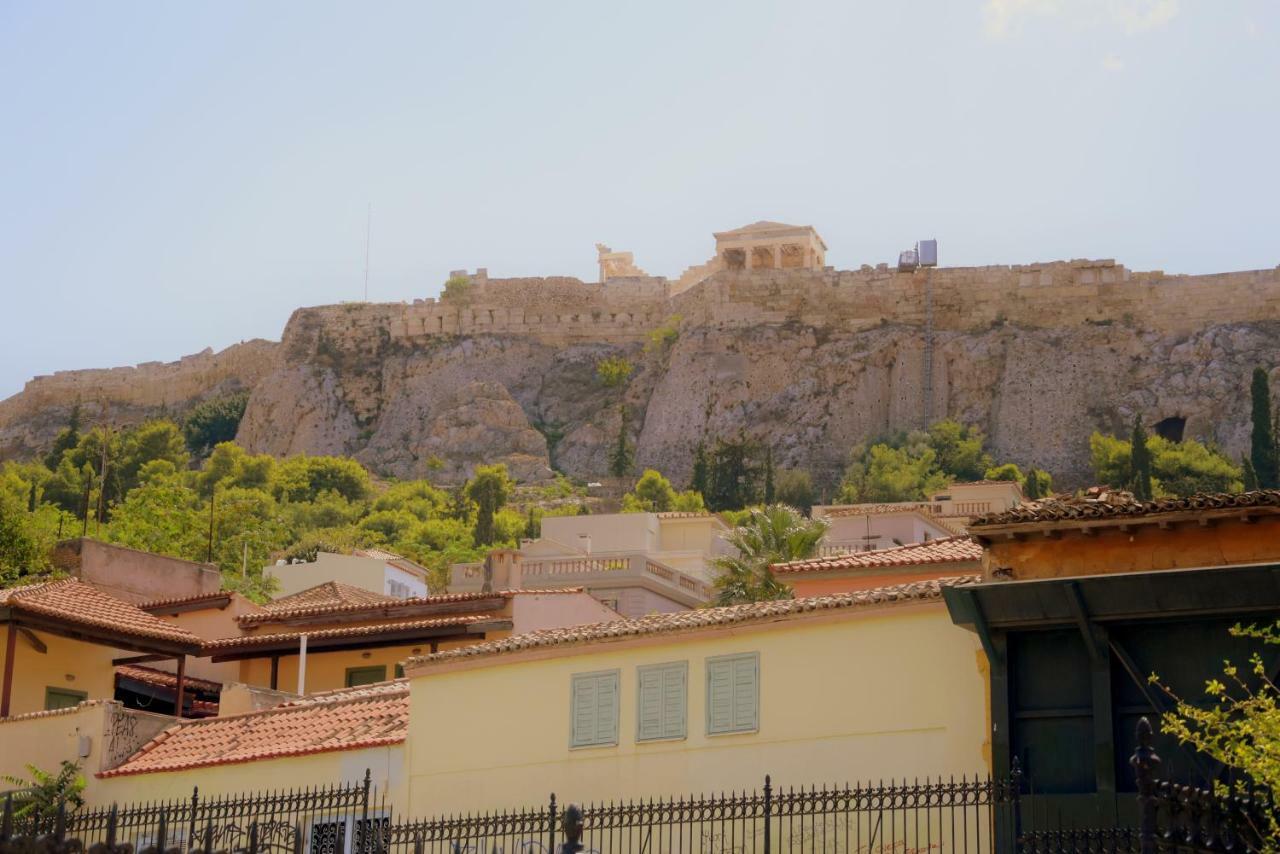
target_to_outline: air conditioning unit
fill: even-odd
[[[916,252],[919,265],[923,267],[935,267],[938,265],[937,254],[937,239],[929,239],[917,242]]]

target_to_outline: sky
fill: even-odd
[[[1196,274],[1280,265],[1280,3],[1275,0],[735,0],[731,2],[325,2],[113,3],[0,0],[0,399],[38,373],[164,360],[257,337],[276,340],[295,307],[364,299],[367,227],[370,301],[434,297],[452,269],[487,267],[491,276],[597,275],[595,242],[632,252],[646,272],[673,277],[714,254],[712,233],[764,219],[815,225],[830,248],[826,261],[841,270],[890,260],[922,238],[937,237],[942,266],[1021,263],[1069,258],[1114,258],[1132,269]]]

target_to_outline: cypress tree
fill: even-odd
[[[696,447],[695,452],[691,479],[689,489],[704,496],[708,495],[709,481],[709,464],[704,441],[700,441]]]
[[[1242,478],[1245,491],[1256,491],[1259,487],[1257,476],[1249,456],[1245,455],[1242,459]]]
[[[616,477],[622,477],[631,473],[634,462],[634,450],[628,435],[628,422],[626,409],[624,405],[619,405],[619,417],[620,425],[617,441],[609,459],[609,469],[611,474]]]
[[[1034,468],[1030,468],[1027,473],[1025,479],[1024,494],[1027,499],[1033,501],[1041,498],[1039,487],[1040,484],[1037,470]]]
[[[763,490],[763,500],[766,505],[770,505],[774,503],[775,495],[775,473],[772,448],[770,447],[766,449],[766,455]]]
[[[1147,444],[1147,435],[1140,416],[1136,416],[1133,429],[1131,443],[1131,469],[1133,480],[1133,493],[1139,500],[1148,501],[1152,499],[1151,469],[1151,456]]]
[[[1262,489],[1280,489],[1280,456],[1277,452],[1276,440],[1272,419],[1272,408],[1267,370],[1259,366],[1254,369],[1251,382],[1252,426],[1250,460],[1258,487]]]

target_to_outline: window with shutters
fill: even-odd
[[[687,662],[673,662],[661,664],[645,666],[637,668],[637,741],[646,741],[685,738],[686,732]]]
[[[709,658],[706,663],[707,679],[707,731],[708,735],[757,731],[759,726],[759,657],[757,652]]]
[[[573,675],[571,682],[571,747],[612,746],[618,744],[619,712],[619,670],[606,671]]]

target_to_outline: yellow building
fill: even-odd
[[[207,797],[360,781],[368,769],[380,802],[398,808],[403,802],[403,750],[409,714],[408,687],[403,679],[379,684],[316,694],[266,710],[174,724],[146,742],[125,761],[96,775],[94,803],[180,798],[196,786]]]
[[[616,613],[579,589],[499,591],[401,599],[335,582],[329,582],[234,616],[238,634],[204,641],[203,651],[213,663],[238,662],[238,682],[263,688],[305,694],[375,683],[397,677],[402,661],[412,656],[546,628],[580,625],[618,618]]]
[[[155,658],[174,657],[183,673],[187,656],[200,652],[200,641],[195,635],[152,615],[93,586],[71,579],[0,590],[0,624],[5,626],[0,693],[0,718],[73,706],[85,700],[111,700],[115,691],[114,661],[131,651]]]
[[[408,747],[408,809],[417,815],[542,803],[552,790],[565,800],[644,797],[756,787],[770,773],[778,786],[935,774],[971,774],[988,770],[985,662],[977,639],[952,625],[940,595],[945,586],[973,583],[969,578],[921,582],[833,596],[663,614],[599,625],[537,632],[411,659],[405,668],[412,687]]]

